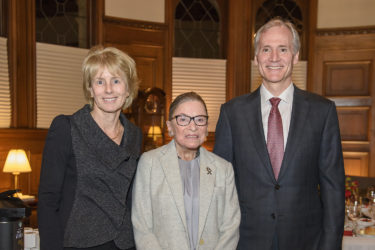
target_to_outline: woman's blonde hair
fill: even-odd
[[[88,101],[91,107],[93,107],[93,103],[94,101],[90,91],[92,84],[93,79],[97,74],[100,69],[106,68],[112,74],[120,74],[120,76],[125,78],[126,87],[129,95],[125,102],[123,107],[124,109],[130,106],[136,97],[138,93],[139,82],[136,70],[136,65],[134,60],[128,55],[120,50],[113,47],[109,47],[105,48],[102,46],[96,46],[91,48],[83,62],[82,68],[83,74],[83,89],[86,100]]]

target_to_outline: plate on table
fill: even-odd
[[[375,226],[367,226],[369,227],[360,228],[356,230],[356,234],[357,236],[366,237],[375,237]]]
[[[361,228],[375,225],[375,220],[368,218],[360,218],[356,221],[358,226],[361,227]]]

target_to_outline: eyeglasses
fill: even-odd
[[[191,120],[194,120],[195,125],[200,126],[206,126],[208,122],[208,116],[202,115],[200,115],[192,117],[185,115],[177,115],[172,118],[175,118],[176,120],[177,125],[182,126],[187,126],[190,124]]]

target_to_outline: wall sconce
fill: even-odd
[[[15,176],[14,183],[14,189],[19,189],[19,175],[20,173],[24,173],[31,172],[31,167],[25,152],[23,149],[11,149],[8,154],[4,165],[3,172],[7,173],[11,173]],[[20,196],[22,196],[22,193],[19,193]]]

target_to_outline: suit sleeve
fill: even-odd
[[[66,167],[69,160],[71,148],[71,143],[70,122],[68,117],[64,116],[58,116],[53,121],[50,127],[46,140],[44,148],[41,170],[39,190],[38,193],[38,225],[40,234],[41,250],[57,249],[55,250],[63,249],[63,231],[60,215],[59,217],[60,204]]]
[[[337,249],[341,249],[342,239],[344,227],[345,207],[345,177],[340,133],[336,109],[334,103],[331,103],[327,115],[322,137],[319,159],[319,167],[320,189],[323,206],[323,230],[321,239],[319,249],[325,249],[330,250]]]
[[[225,208],[224,212],[223,221],[219,228],[220,235],[218,243],[215,248],[215,250],[228,249],[236,249],[239,239],[239,227],[241,219],[241,215],[240,210],[236,188],[234,180],[234,174],[232,166],[229,162],[226,167],[227,171],[225,187]]]
[[[140,159],[137,169],[135,180],[133,187],[132,202],[132,219],[134,235],[136,246],[137,249],[146,250],[161,250],[159,243],[153,231],[153,216],[151,200],[151,187],[150,182],[151,176],[152,162],[152,158],[147,155],[148,154],[143,154]]]
[[[223,106],[222,104],[219,117],[216,127],[215,134],[215,143],[213,152],[218,155],[225,159],[233,164],[233,147],[232,136],[231,131],[230,124],[226,111],[224,104]]]

